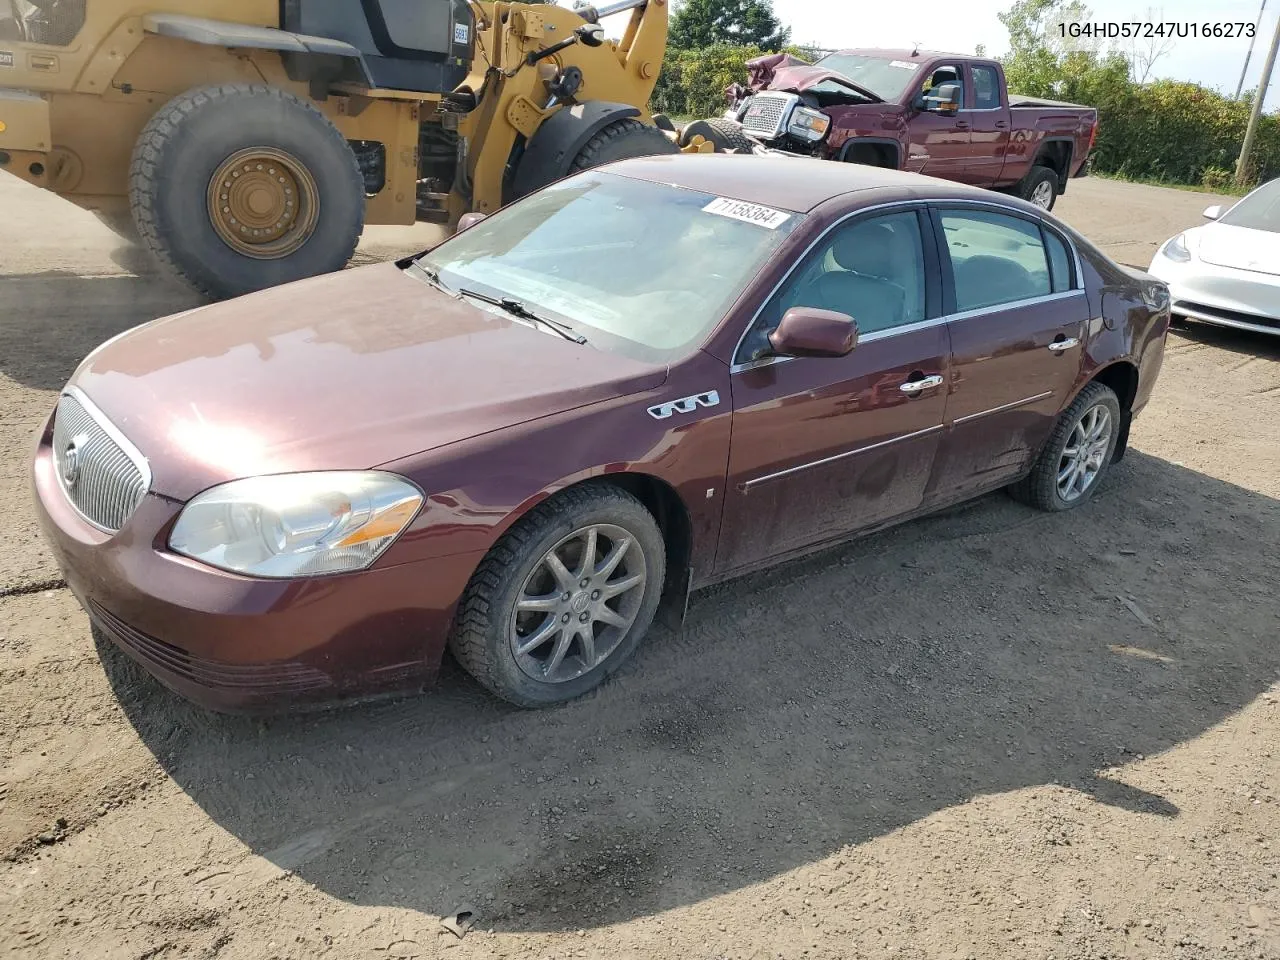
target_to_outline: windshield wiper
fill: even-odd
[[[424,266],[416,260],[410,263],[410,267],[419,275],[431,285],[435,287],[442,292],[450,295],[456,297],[457,293],[450,288],[441,280],[437,271]]]
[[[575,331],[567,325],[539,314],[531,310],[520,301],[509,297],[496,298],[468,289],[459,289],[458,294],[462,296],[472,298],[501,308],[513,316],[540,324],[566,339],[581,345],[587,343],[587,338]]]

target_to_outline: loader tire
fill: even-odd
[[[679,147],[657,127],[647,125],[633,118],[624,118],[616,121],[606,126],[587,141],[572,163],[570,172],[577,172],[610,162],[638,157],[679,153]]]
[[[167,270],[205,296],[221,300],[340,269],[350,260],[365,224],[365,186],[353,151],[335,126],[311,104],[283,90],[262,84],[226,84],[196,88],[169,101],[146,125],[134,149],[130,171],[130,202],[141,240]]]
[[[733,151],[749,154],[753,152],[756,144],[743,130],[741,126],[735,122],[724,118],[713,118],[693,121],[683,128],[680,138],[681,147],[688,146],[694,137],[700,135],[715,146],[715,152],[724,153]]]

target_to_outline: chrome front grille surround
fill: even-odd
[[[788,127],[794,106],[801,101],[796,94],[777,92],[762,92],[752,97],[742,118],[742,125],[745,131],[764,139],[773,139],[782,135]]]
[[[149,490],[152,476],[146,459],[85,395],[76,388],[69,388],[60,396],[55,416],[53,443],[53,460],[60,488],[83,519],[103,532],[114,533],[121,529],[133,514]]]

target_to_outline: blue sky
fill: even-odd
[[[996,15],[1010,6],[1012,0],[966,0],[961,4],[870,2],[866,0],[773,0],[776,13],[792,27],[795,42],[813,42],[825,47],[876,46],[909,46],[918,40],[923,47],[972,54],[977,43],[984,43],[990,56],[1007,51],[1008,35]],[[1190,80],[1234,94],[1249,39],[1185,39],[1175,41],[1171,51],[1156,63],[1151,76]],[[1094,21],[1257,22],[1261,0],[1171,0],[1161,3],[1110,0],[1091,3]],[[1267,0],[1245,83],[1245,90],[1256,87],[1280,10],[1280,0]],[[1267,109],[1280,109],[1280,61],[1266,100]]]

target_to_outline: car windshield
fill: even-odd
[[[918,69],[919,63],[906,60],[891,59],[861,55],[835,53],[816,61],[815,66],[841,74],[886,101],[895,100],[907,88]]]
[[[645,181],[595,170],[563,180],[488,217],[428,252],[417,261],[452,291],[470,290],[492,297],[517,299],[525,309],[566,323],[593,346],[652,362],[667,362],[701,344],[802,216],[670,185]]]
[[[1280,232],[1280,177],[1259,188],[1241,200],[1220,218],[1219,223],[1271,232]]]

